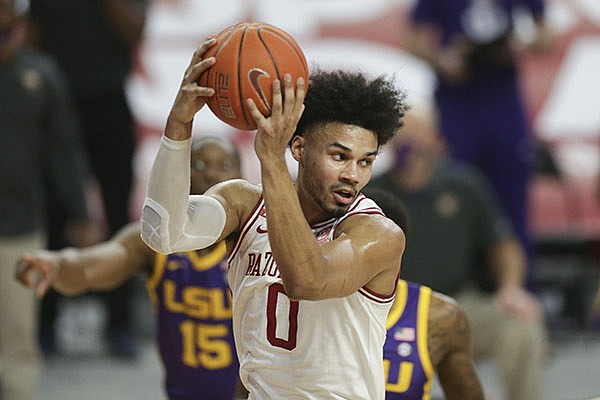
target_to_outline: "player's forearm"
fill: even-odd
[[[268,233],[272,251],[282,278],[287,295],[292,298],[299,299],[310,297],[311,293],[315,291],[320,292],[319,286],[323,281],[322,276],[324,259],[320,247],[315,240],[309,225],[303,213],[291,178],[284,158],[278,162],[273,160],[261,162],[262,183],[268,221]]]
[[[155,251],[165,254],[171,253],[172,241],[182,237],[186,214],[190,180],[190,161],[191,139],[172,139],[179,134],[170,135],[166,134],[161,140],[159,149],[151,169],[146,197],[141,218],[142,223],[141,236],[144,242]]]
[[[89,284],[87,280],[87,275],[81,254],[81,250],[73,248],[67,248],[57,253],[56,256],[58,260],[58,272],[51,286],[60,293],[64,295],[74,295],[83,293],[89,289]]]
[[[135,263],[129,261],[129,256],[126,249],[118,242],[108,242],[98,245],[83,249],[69,248],[63,250],[58,253],[58,262],[59,268],[58,273],[53,283],[53,287],[62,294],[69,295],[75,295],[89,291],[104,290],[115,288],[132,275],[140,267]]]

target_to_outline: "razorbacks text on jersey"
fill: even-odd
[[[221,242],[207,254],[201,255],[194,251],[167,255],[156,254],[153,273],[146,283],[157,314],[157,328],[158,344],[166,375],[166,390],[170,400],[232,400],[238,379],[239,366],[233,341],[231,293],[227,281],[226,244]]]
[[[413,400],[418,399],[429,400],[433,375],[433,366],[429,355],[427,342],[428,330],[428,319],[431,294],[431,288],[399,279],[396,295],[396,299],[389,314],[387,322],[387,333],[383,351],[384,367],[386,382],[386,400]]]
[[[240,236],[229,258],[229,281],[233,292],[235,341],[240,359],[240,375],[245,387],[250,391],[250,399],[383,399],[385,395],[382,356],[387,314],[393,301],[393,295],[383,296],[363,288],[349,296],[318,301],[291,300],[287,297],[269,243],[266,211],[262,197],[240,231]],[[311,227],[318,242],[333,241],[336,228],[344,219],[356,214],[383,214],[380,208],[371,200],[360,194],[351,205],[345,215],[322,222]]]

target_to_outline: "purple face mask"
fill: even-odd
[[[396,147],[395,152],[395,165],[396,169],[405,169],[408,165],[410,155],[414,152],[414,148],[413,144],[407,142],[401,144]]]

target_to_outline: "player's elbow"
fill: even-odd
[[[325,280],[320,276],[312,272],[307,268],[299,268],[301,272],[297,274],[282,274],[282,282],[288,297],[293,300],[322,300],[325,292]]]

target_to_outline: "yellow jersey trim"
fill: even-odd
[[[431,396],[431,390],[433,379],[434,370],[428,350],[428,321],[431,296],[431,289],[425,286],[421,286],[420,291],[420,295],[418,308],[417,325],[417,343],[422,366],[427,378],[426,384],[424,386],[423,400],[430,400]]]
[[[398,280],[395,302],[393,303],[387,318],[386,326],[386,330],[388,330],[399,320],[403,313],[406,304],[408,292],[408,286],[405,280]]]
[[[192,263],[195,270],[200,271],[204,271],[209,269],[213,267],[218,263],[225,257],[227,249],[225,241],[221,241],[213,250],[206,254],[201,256],[195,251],[187,253]]]

